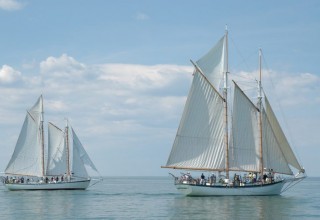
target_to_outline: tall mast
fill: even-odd
[[[68,120],[66,119],[65,135],[65,139],[66,151],[66,155],[67,159],[66,157],[67,165],[67,175],[69,178],[71,173],[70,170],[70,155],[69,140],[69,131]]]
[[[225,150],[226,152],[225,157],[226,165],[225,163],[226,169],[226,178],[229,179],[229,158],[228,139],[228,111],[227,98],[228,80],[228,32],[227,27],[226,25],[225,36],[225,45],[226,59],[224,60],[226,63],[224,66],[225,68],[223,73],[224,75],[223,97],[225,101],[224,102],[224,111],[225,115],[224,120],[225,129],[224,132]]]
[[[40,130],[41,134],[41,159],[42,161],[41,160],[42,166],[42,176],[46,175],[45,174],[44,165],[44,125],[43,127],[44,119],[43,102],[42,94],[40,98],[41,104],[41,114],[40,123],[41,129],[40,127],[41,131]]]
[[[262,74],[262,61],[261,63],[262,52],[260,48],[259,50],[259,73],[258,90],[258,107],[260,111],[259,112],[259,122],[260,138],[259,142],[260,146],[260,156],[259,160],[260,166],[260,175],[263,175],[263,149],[262,132],[262,88],[261,84]]]

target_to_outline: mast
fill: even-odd
[[[225,112],[224,121],[225,128],[224,132],[225,148],[226,153],[225,156],[226,165],[225,163],[226,169],[226,179],[229,179],[229,160],[228,133],[228,111],[227,98],[228,80],[228,32],[227,27],[226,25],[225,36],[226,57],[225,61],[226,63],[224,66],[225,68],[223,73],[224,75],[223,97],[225,101],[224,102],[224,114]]]
[[[70,155],[69,140],[69,131],[68,120],[66,119],[65,135],[65,139],[66,151],[67,172],[67,177],[69,178],[71,173],[70,172]]]
[[[261,84],[262,74],[262,64],[261,60],[262,52],[260,47],[259,52],[259,73],[258,90],[258,107],[260,111],[259,112],[259,123],[260,137],[259,141],[260,147],[260,156],[259,160],[260,166],[260,175],[263,175],[263,148],[262,131],[262,88]]]
[[[40,121],[41,143],[41,155],[42,171],[42,176],[46,175],[45,174],[44,163],[44,125],[43,127],[44,119],[43,103],[43,99],[41,94],[41,116]]]

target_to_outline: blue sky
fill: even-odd
[[[225,25],[228,25],[230,45],[230,74],[238,74],[242,73],[255,75],[258,65],[258,49],[262,47],[265,61],[264,68],[273,81],[266,79],[265,89],[277,98],[270,98],[271,102],[280,103],[281,108],[275,107],[276,114],[284,114],[286,118],[282,122],[287,131],[290,141],[310,176],[320,176],[319,166],[320,144],[319,128],[320,120],[320,74],[318,65],[320,46],[320,3],[316,1],[191,1],[185,0],[171,1],[167,0],[149,1],[111,1],[98,0],[90,1],[76,0],[64,1],[0,0],[0,137],[1,141],[0,170],[4,170],[10,158],[25,116],[25,110],[31,107],[42,92],[45,99],[46,120],[53,121],[62,127],[64,123],[63,118],[68,117],[83,144],[102,175],[133,175],[137,176],[152,175],[166,175],[169,171],[159,167],[165,164],[172,145],[192,78],[192,66],[188,60],[197,60],[209,50],[220,38],[224,33]]]

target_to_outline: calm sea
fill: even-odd
[[[0,186],[0,218],[3,219],[320,219],[320,178],[308,178],[280,196],[246,197],[185,197],[177,192],[170,177],[105,177],[103,182],[93,186],[85,191],[21,191],[13,192],[5,190],[3,185]]]

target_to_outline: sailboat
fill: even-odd
[[[5,176],[2,177],[3,183],[8,190],[69,190],[73,189],[84,190],[89,186],[91,179],[88,174],[86,166],[98,173],[97,169],[89,157],[75,132],[67,121],[64,131],[52,123],[48,123],[48,147],[45,147],[44,123],[43,99],[42,94],[32,108],[28,110],[19,136],[12,156],[5,170]]]
[[[176,188],[182,193],[189,196],[262,195],[279,195],[306,177],[305,171],[298,161],[273,111],[265,93],[262,88],[261,77],[261,49],[259,53],[259,64],[258,99],[256,104],[250,99],[235,81],[233,81],[233,100],[228,98],[229,83],[228,56],[228,31],[226,30],[224,35],[210,51],[196,62],[191,61],[194,67],[193,78],[178,130],[167,163],[163,168],[186,170],[180,177],[171,174],[174,178]],[[207,179],[203,172],[200,178],[192,177],[191,171],[208,172]],[[297,172],[294,176],[293,170]],[[232,112],[228,109],[232,107]]]

